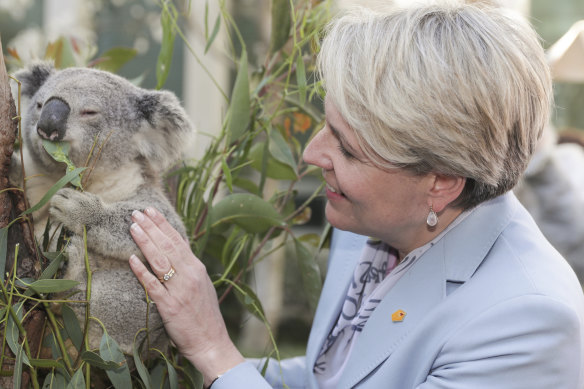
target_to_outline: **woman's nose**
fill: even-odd
[[[314,165],[323,169],[328,170],[332,169],[332,162],[329,155],[326,138],[326,129],[324,128],[319,131],[306,147],[303,153],[303,160],[308,164]]]

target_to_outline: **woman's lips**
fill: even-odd
[[[331,200],[340,199],[346,197],[340,191],[332,187],[331,185],[327,184],[326,185],[326,195],[329,200]]]

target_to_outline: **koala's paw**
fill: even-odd
[[[86,192],[81,192],[68,188],[63,188],[53,195],[50,204],[49,212],[53,220],[62,224],[74,233],[80,235],[83,233],[83,226],[90,228],[103,213],[103,203],[96,195]]]

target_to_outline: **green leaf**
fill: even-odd
[[[38,293],[56,293],[65,291],[70,289],[74,287],[80,283],[74,280],[54,279],[42,279],[27,285]]]
[[[177,389],[179,388],[178,383],[178,377],[177,373],[175,369],[171,363],[167,358],[164,358],[166,362],[168,374],[169,383],[170,389]]]
[[[137,338],[139,333],[144,330],[141,330],[136,334],[133,346],[133,357],[136,368],[141,379],[146,389],[152,389],[151,379],[145,366],[140,356],[140,352],[138,346]]]
[[[155,89],[160,89],[165,83],[169,73],[171,65],[176,34],[174,26],[176,22],[176,15],[171,15],[171,10],[166,5],[161,12],[162,38],[161,47],[157,62],[156,69],[157,84]]]
[[[296,70],[296,76],[298,87],[299,93],[299,97],[300,105],[303,106],[306,101],[307,85],[305,67],[304,61],[301,52],[297,59]]]
[[[270,203],[255,195],[245,193],[241,194],[236,194],[228,195],[212,207],[210,215],[212,227],[222,223],[234,223],[249,232],[256,233],[264,232],[273,226],[278,226],[283,224],[283,218],[273,207]]]
[[[16,358],[14,366],[13,377],[14,381],[13,382],[14,388],[17,389],[21,388],[21,384],[23,369],[23,361],[26,356],[22,346],[21,344],[16,353]]]
[[[253,194],[257,194],[259,193],[259,189],[256,183],[253,181],[249,179],[242,177],[235,177],[233,180],[233,185],[239,188],[249,192]]]
[[[244,134],[250,123],[250,105],[249,86],[248,71],[247,54],[245,49],[243,49],[240,60],[239,67],[232,93],[229,109],[229,130],[227,144],[230,145]]]
[[[55,141],[55,142],[43,139],[42,144],[44,148],[51,156],[55,161],[64,163],[67,165],[66,170],[67,173],[75,170],[75,166],[68,156],[70,146],[69,142],[61,142]],[[81,179],[79,176],[71,180],[71,184],[78,188],[82,188],[81,183]]]
[[[51,371],[45,378],[44,382],[43,383],[42,389],[61,389],[66,387],[67,383],[66,379],[63,375],[59,374],[55,374]]]
[[[62,304],[61,309],[62,310],[61,314],[63,318],[64,326],[70,339],[77,350],[80,350],[83,340],[83,333],[80,325],[79,320],[73,310],[66,304]]]
[[[8,228],[10,227],[5,227],[1,229],[0,230],[0,282],[3,282],[4,280],[7,255],[7,246]]]
[[[203,377],[201,373],[186,359],[183,364],[183,377],[190,382],[185,382],[187,388],[199,389],[203,389]]]
[[[296,167],[297,165],[292,154],[290,147],[284,138],[279,131],[273,129],[268,136],[270,137],[269,150],[270,154],[277,160],[291,167],[296,174]]]
[[[131,60],[137,55],[137,50],[132,48],[124,47],[115,47],[108,50],[99,57],[96,61],[96,68],[114,73],[118,72],[122,67],[124,65]]]
[[[81,356],[82,360],[90,365],[98,368],[104,370],[114,370],[120,368],[120,363],[112,361],[106,361],[96,353],[92,351],[84,351]]]
[[[79,174],[87,168],[76,168],[76,169],[68,173],[55,183],[43,197],[39,202],[27,210],[22,213],[22,215],[26,215],[34,212],[43,207],[57,191],[74,179],[79,176]]]
[[[45,55],[45,59],[53,59],[56,69],[63,69],[69,67],[77,66],[77,63],[75,59],[73,46],[69,38],[61,37],[56,41],[48,45],[46,51]]]
[[[248,311],[255,316],[261,321],[265,321],[265,313],[262,305],[260,300],[251,288],[245,284],[241,284],[237,286],[240,288],[235,288],[236,292],[236,296],[239,301],[245,306]]]
[[[78,369],[71,379],[66,388],[69,389],[85,389],[85,379],[83,373],[83,369]]]
[[[272,54],[278,51],[288,41],[290,33],[291,23],[291,17],[290,0],[272,0],[271,9],[271,17],[272,21],[269,51]]]
[[[116,341],[107,334],[107,332],[104,332],[100,344],[100,356],[106,361],[118,362],[119,366],[116,370],[106,370],[106,373],[112,383],[116,389],[120,389],[131,388],[131,378],[128,366],[124,355]]]
[[[320,274],[320,270],[313,255],[298,239],[294,239],[297,260],[303,282],[305,293],[312,308],[316,310],[316,308],[322,287],[322,282]]]
[[[39,279],[49,279],[53,277],[59,269],[61,262],[65,259],[66,255],[62,252],[58,252],[50,253],[45,252],[43,255],[52,260],[49,264],[43,271],[39,277]],[[57,254],[53,257],[52,254]]]
[[[268,177],[279,180],[293,180],[297,179],[297,175],[293,168],[288,165],[277,160],[271,156],[268,151],[266,171],[265,169],[265,173]],[[258,142],[253,145],[250,150],[249,157],[252,162],[251,166],[255,169],[260,172],[262,171],[262,163],[264,160],[264,142]]]
[[[219,31],[221,19],[220,20],[220,15],[218,15],[215,22],[214,27],[210,36],[207,42],[204,50],[204,54],[206,54],[216,37]]]
[[[19,336],[20,334],[18,326],[10,313],[8,316],[5,333],[6,340],[10,348],[14,355],[18,355],[19,352],[23,352],[21,343],[20,345]],[[22,322],[23,316],[23,308],[24,300],[16,304],[12,307],[19,321]],[[32,367],[30,362],[27,356],[23,353],[22,356],[22,361],[27,365]]]
[[[233,192],[232,178],[231,171],[227,163],[225,156],[222,157],[221,164],[222,170],[225,178],[225,182],[231,193]]]

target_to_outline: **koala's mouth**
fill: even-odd
[[[72,162],[69,156],[70,146],[69,142],[58,141],[54,141],[43,139],[42,144],[43,149],[56,161],[65,163],[74,167]]]

